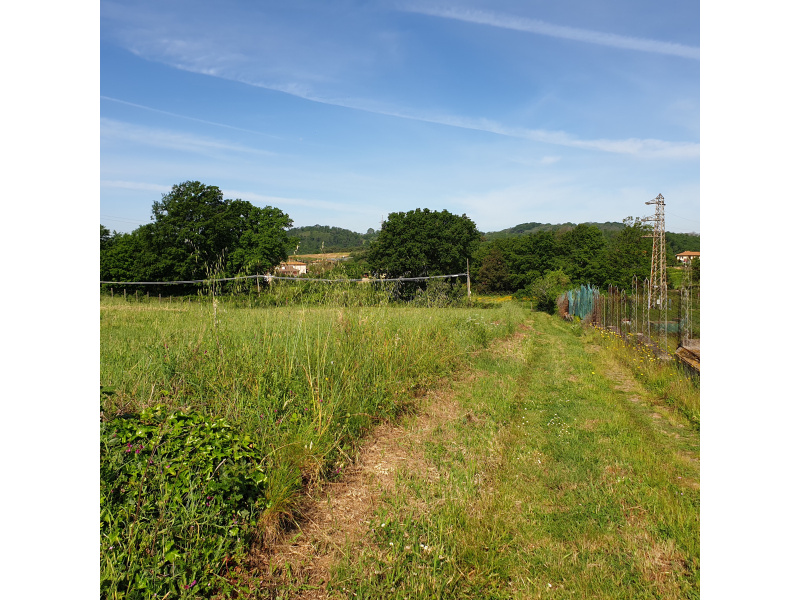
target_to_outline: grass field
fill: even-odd
[[[636,357],[603,335],[505,301],[490,309],[360,308],[232,308],[222,304],[150,305],[104,299],[101,303],[101,413],[108,424],[116,415],[136,415],[153,406],[224,421],[232,431],[216,458],[239,452],[244,463],[253,454],[252,487],[259,493],[249,506],[258,511],[252,535],[234,534],[240,553],[208,550],[198,566],[175,549],[189,537],[174,531],[212,532],[200,513],[188,515],[192,487],[152,514],[138,538],[129,533],[120,512],[101,527],[101,558],[106,597],[148,597],[147,589],[179,596],[422,598],[532,598],[537,597],[682,598],[699,596],[699,393],[696,384],[648,357]],[[393,423],[398,435],[382,442],[398,456],[393,469],[382,468],[384,485],[370,484],[364,519],[335,544],[309,539],[309,546],[325,556],[289,564],[277,548],[287,547],[287,535],[313,538],[305,513],[308,495],[320,498],[347,487],[363,453],[362,439],[380,435],[382,423]],[[143,492],[152,483],[142,483],[126,514],[139,523]],[[100,454],[129,465],[134,453],[121,449]],[[152,426],[162,437],[151,443],[153,458],[163,445],[164,425]],[[203,472],[212,480],[229,466]],[[176,485],[165,468],[162,486]],[[114,490],[100,490],[109,507]],[[220,425],[209,424],[204,431],[229,430]]]

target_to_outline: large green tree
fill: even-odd
[[[368,259],[371,268],[378,273],[391,277],[403,276],[408,277],[452,274],[464,272],[467,260],[478,246],[480,235],[473,221],[465,215],[458,216],[445,211],[432,211],[428,209],[416,209],[408,212],[390,213],[376,239],[369,246]]]
[[[204,279],[225,254],[233,249],[240,226],[236,211],[231,209],[231,201],[226,201],[219,187],[205,185],[197,181],[188,181],[173,186],[171,192],[163,195],[161,200],[154,202],[151,217],[153,221],[150,240],[158,254],[157,269],[159,279]]]
[[[227,275],[242,274],[265,270],[285,259],[288,240],[286,230],[293,223],[282,211],[271,207],[260,208],[240,199],[224,199],[221,190],[215,186],[208,186],[196,181],[174,185],[172,191],[153,204],[153,220],[150,240],[159,257],[156,271],[161,279],[203,279],[213,272]]]
[[[292,223],[288,216],[277,208],[269,207],[260,208],[240,199],[224,199],[220,188],[195,181],[188,181],[173,186],[171,191],[153,204],[151,222],[138,228],[129,234],[111,234],[101,224],[101,281],[164,281],[205,279],[211,274],[225,276],[262,273],[287,257],[288,236],[286,231]]]
[[[651,227],[645,225],[637,218],[628,217],[624,222],[625,227],[612,238],[604,257],[603,264],[605,276],[603,286],[613,285],[631,291],[632,281],[635,275],[641,283],[649,276],[652,247],[652,237],[643,237],[651,231]]]
[[[594,225],[580,224],[566,232],[560,232],[556,237],[554,250],[556,255],[555,265],[563,270],[573,283],[579,284],[588,283],[600,284],[603,279],[602,263],[607,243],[600,229]]]
[[[263,208],[256,207],[238,199],[234,203],[243,203],[238,211],[241,215],[238,243],[235,248],[230,254],[230,273],[251,274],[264,273],[288,257],[289,236],[286,230],[291,226],[292,222],[288,215],[276,208],[268,206]]]
[[[499,248],[493,247],[482,261],[476,281],[476,291],[480,293],[488,293],[504,291],[508,289],[508,285],[509,273],[507,265]]]

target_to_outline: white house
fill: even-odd
[[[295,276],[305,274],[307,273],[307,264],[297,261],[288,261],[286,262],[281,262],[275,271],[275,276]]]
[[[680,262],[684,264],[690,263],[695,258],[700,259],[700,252],[690,251],[685,251],[676,255],[676,259]]]

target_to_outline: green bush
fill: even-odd
[[[543,276],[536,278],[525,290],[527,295],[531,298],[536,309],[543,312],[552,313],[556,311],[556,301],[559,295],[565,291],[569,287],[570,279],[560,268],[559,270],[546,272]]]
[[[239,436],[222,417],[211,420],[199,413],[167,412],[160,406],[133,416],[117,418],[101,425],[100,470],[101,596],[105,598],[160,598],[169,593],[173,597],[206,597],[226,584],[224,577],[227,568],[241,561],[255,532],[260,514],[268,505],[263,489],[268,474],[260,467],[257,449],[248,436]]]

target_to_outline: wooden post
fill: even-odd
[[[125,287],[124,290],[124,299],[127,300],[127,291]]]
[[[469,269],[469,261],[467,258],[466,262],[467,266],[467,291],[468,301],[472,300],[471,299],[471,283]]]
[[[160,304],[162,300],[161,296],[161,294],[160,292],[158,296],[159,300],[159,302]]]
[[[257,284],[257,293],[261,294],[260,293],[260,277],[258,277],[256,278]]]
[[[138,290],[135,290],[135,299],[138,303]]]
[[[111,296],[113,299],[114,295],[114,290],[112,286],[111,288]]]

